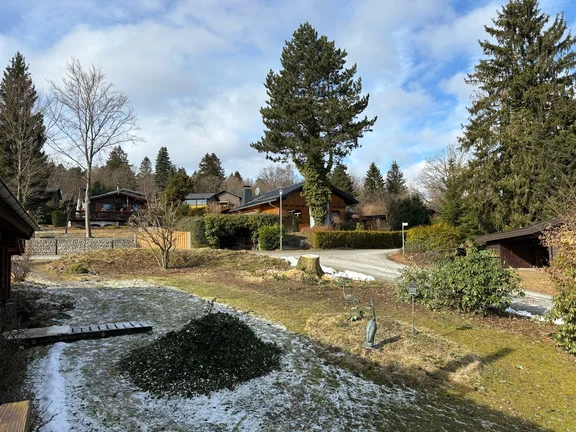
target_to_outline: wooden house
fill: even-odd
[[[550,219],[532,225],[528,227],[482,235],[475,237],[475,241],[480,244],[484,244],[486,248],[495,251],[498,255],[502,266],[506,267],[519,268],[542,267],[548,265],[553,257],[553,251],[542,244],[540,237],[543,231],[558,224],[559,219]]]
[[[0,305],[3,307],[10,298],[11,288],[12,255],[23,255],[25,246],[24,240],[30,239],[38,227],[32,218],[27,213],[2,180],[0,178]]]
[[[127,189],[117,189],[117,190],[91,197],[89,206],[90,214],[90,223],[92,226],[125,225],[132,214],[147,205],[147,200],[145,195],[139,192]],[[85,207],[83,204],[81,209],[77,209],[70,217],[71,224],[84,225]]]
[[[215,193],[191,193],[187,195],[185,203],[191,206],[198,207],[206,205],[211,203],[219,205],[226,208],[230,208],[235,207],[240,205],[241,201],[241,197],[225,190]]]
[[[315,222],[310,213],[310,209],[301,193],[305,182],[301,182],[282,188],[282,206],[283,216],[293,217],[295,230],[314,226]],[[280,209],[280,189],[276,189],[266,193],[254,199],[251,199],[251,191],[246,187],[243,196],[243,203],[230,211],[234,213],[246,213],[250,214],[261,213],[266,213],[279,215]],[[359,202],[348,194],[333,186],[329,205],[328,220],[322,222],[326,223],[343,220],[347,206],[353,205]]]

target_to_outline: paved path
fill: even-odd
[[[256,253],[275,257],[292,256],[297,258],[301,255],[312,254],[320,256],[321,264],[333,268],[338,271],[351,270],[372,276],[378,280],[382,280],[393,282],[404,266],[389,259],[388,255],[399,249],[391,249],[385,250],[379,249],[377,250],[330,250],[296,251],[291,250],[281,251],[264,251]],[[515,299],[511,305],[511,308],[518,311],[525,311],[535,315],[542,315],[552,308],[553,303],[550,295],[536,293],[527,291],[525,297]]]

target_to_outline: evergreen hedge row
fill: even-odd
[[[402,236],[401,231],[316,231],[314,234],[314,247],[320,249],[385,249],[398,248],[402,246]]]
[[[239,214],[231,215],[225,214],[223,215],[208,215],[204,217],[206,241],[209,245],[216,248],[233,246],[238,240],[243,238],[246,242],[250,241],[254,244],[258,244],[258,238],[260,227],[277,224],[277,216],[270,214],[261,214],[249,215]]]

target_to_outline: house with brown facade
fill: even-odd
[[[553,257],[553,250],[543,245],[540,238],[544,230],[557,225],[560,223],[559,219],[549,219],[524,228],[498,232],[477,236],[474,238],[476,243],[484,245],[488,249],[496,252],[503,267],[521,268],[540,267],[547,266],[551,261]]]
[[[131,215],[147,205],[147,200],[145,194],[135,191],[127,189],[118,189],[114,191],[90,197],[89,212],[90,210],[90,226],[108,226],[113,225],[118,226],[126,224]],[[85,209],[85,203],[79,203],[76,210],[71,214],[69,219],[71,224],[84,225]]]
[[[282,208],[283,216],[291,216],[294,221],[294,228],[296,231],[303,228],[315,226],[315,222],[310,213],[310,209],[301,193],[305,182],[300,182],[281,189],[275,189],[253,199],[251,189],[247,188],[244,189],[241,205],[231,210],[231,212],[249,214],[265,213],[279,215],[280,213],[280,195],[282,198]],[[345,212],[347,207],[358,203],[358,201],[350,195],[333,186],[332,188],[328,214],[329,221],[322,221],[327,224],[331,221],[344,220]]]
[[[30,217],[19,202],[0,178],[0,307],[4,307],[10,298],[11,291],[12,256],[24,254],[25,242],[23,241],[30,239],[38,227],[34,220]]]
[[[191,206],[197,207],[204,206],[211,203],[219,205],[225,208],[230,208],[238,206],[241,204],[241,197],[225,190],[215,193],[210,192],[208,193],[191,193],[186,196],[185,203]]]

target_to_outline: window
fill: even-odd
[[[102,206],[102,210],[105,211],[114,211],[115,209],[115,205],[113,204],[103,204]]]

